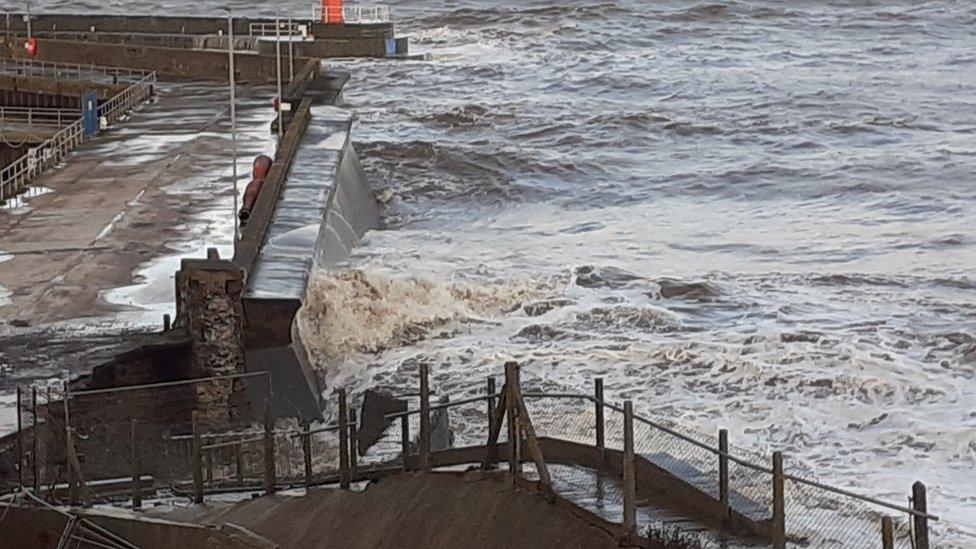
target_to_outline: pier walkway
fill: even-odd
[[[231,170],[227,153],[230,138],[225,86],[189,83],[161,83],[157,101],[132,111],[126,124],[111,128],[72,153],[69,161],[35,178],[27,195],[10,200],[0,211],[0,297],[0,323],[33,325],[118,312],[127,304],[109,304],[101,297],[106,290],[133,284],[134,269],[155,259],[183,251],[205,236],[210,243],[225,238],[229,246],[233,216]],[[239,175],[244,179],[253,156],[274,148],[266,126],[273,114],[270,104],[272,88],[251,88],[239,91],[238,121]],[[172,304],[172,269],[168,269],[160,285],[166,296],[158,301]]]

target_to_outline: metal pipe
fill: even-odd
[[[157,383],[98,389],[75,391],[74,395],[88,395],[117,392],[131,390],[152,389],[213,381],[218,380],[246,378],[264,376],[270,376],[270,372],[251,372],[253,373],[236,374],[232,374],[224,376],[216,376]]]
[[[283,135],[284,131],[283,124],[282,105],[284,101],[282,97],[282,85],[281,62],[281,49],[280,44],[281,40],[280,27],[280,20],[277,16],[275,20],[276,34],[276,39],[275,43],[276,47],[277,84],[278,110],[277,114],[278,126],[278,132],[279,140]]]

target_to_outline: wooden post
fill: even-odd
[[[730,511],[729,494],[729,488],[728,431],[725,429],[719,429],[719,490],[720,502],[725,508],[727,513]]]
[[[198,415],[195,410],[192,414],[192,431],[193,435],[192,446],[193,473],[194,493],[194,502],[197,504],[203,504],[203,485],[202,442]]]
[[[239,437],[241,438],[235,446],[236,477],[238,484],[243,484],[243,452],[242,443],[243,437]]]
[[[401,418],[401,437],[402,467],[404,471],[409,470],[409,416],[403,415]]]
[[[275,452],[274,429],[274,418],[271,398],[268,398],[266,403],[264,437],[264,482],[266,495],[273,495],[276,491],[276,473]]]
[[[141,486],[141,469],[137,425],[137,420],[133,418],[131,421],[131,450],[132,472],[132,505],[133,509],[140,509],[142,505]]]
[[[17,435],[16,441],[17,447],[17,467],[20,487],[25,485],[25,476],[23,444],[23,437],[24,437],[22,421],[22,405],[21,388],[18,384],[16,387],[16,407]]]
[[[487,414],[489,426],[495,410],[495,400],[494,395],[496,391],[495,379],[492,376],[488,376],[487,381],[487,387],[486,389],[488,397],[487,402]]]
[[[915,549],[930,549],[928,527],[928,519],[923,516],[913,515],[915,538]],[[923,513],[927,513],[927,502],[926,487],[921,481],[916,481],[912,487],[912,506],[914,510]]]
[[[33,424],[32,437],[32,449],[31,456],[33,489],[35,494],[38,494],[39,488],[39,473],[38,450],[38,419],[37,396],[37,387],[32,385],[32,420]]]
[[[310,488],[312,479],[311,444],[311,436],[308,432],[310,429],[310,423],[305,423],[302,428],[305,432],[302,436],[302,446],[304,466],[305,485],[307,490]]]
[[[885,515],[882,519],[881,534],[882,532],[882,549],[894,549],[893,523],[891,518]]]
[[[163,327],[164,331],[169,331],[171,328],[171,318],[169,314],[164,314],[163,317]]]
[[[512,361],[505,364],[506,384],[505,383],[506,401],[506,413],[508,420],[509,468],[513,481],[517,480],[521,475],[521,464],[519,442],[518,416],[516,404],[519,370],[517,362]]]
[[[429,366],[421,363],[420,368],[420,469],[427,472],[430,468],[431,436],[430,432],[429,387]]]
[[[624,439],[623,472],[624,508],[623,525],[626,533],[630,536],[636,535],[636,480],[632,401],[628,400],[624,402]]]
[[[348,434],[348,413],[346,395],[345,389],[338,389],[339,409],[339,447],[340,489],[348,489],[350,485],[349,465]]]
[[[209,449],[204,452],[204,456],[206,471],[205,482],[209,487],[213,482],[213,459],[214,449]]]
[[[66,434],[67,438],[68,465],[69,473],[69,501],[72,506],[80,505],[82,497],[80,466],[75,447],[73,437],[73,430],[69,428]]]
[[[351,479],[355,480],[358,476],[358,460],[357,453],[358,449],[357,438],[357,412],[354,410],[350,410],[349,413],[350,417],[349,428],[349,458]]]
[[[605,410],[603,403],[604,397],[604,383],[602,378],[596,378],[594,382],[595,411],[596,425],[596,446],[602,450],[605,448],[605,420],[604,416]]]
[[[491,423],[495,413],[495,408],[496,404],[494,396],[496,392],[496,383],[494,377],[488,375],[487,380],[487,385],[486,389],[488,397],[487,402],[487,417],[489,436],[491,435]],[[495,464],[493,463],[489,463],[487,469],[495,469]]]
[[[772,461],[773,484],[772,488],[773,494],[772,525],[773,549],[784,549],[786,545],[785,524],[785,496],[784,485],[783,456],[781,451],[774,451]]]

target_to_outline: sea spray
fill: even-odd
[[[422,340],[435,329],[455,329],[466,323],[483,322],[495,316],[515,309],[525,300],[544,293],[551,283],[526,280],[481,284],[463,282],[441,283],[416,277],[399,277],[367,270],[320,270],[315,273],[309,287],[306,303],[299,313],[298,322],[305,343],[317,368],[324,369],[357,353],[371,354]]]

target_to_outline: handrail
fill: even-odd
[[[15,58],[0,59],[0,71],[8,71],[12,68],[18,71],[25,71],[30,76],[50,71],[60,74],[73,74],[80,78],[86,73],[93,73],[109,76],[141,79],[151,73],[150,71],[120,67],[89,64],[63,63]]]
[[[312,20],[328,23],[329,17],[341,14],[343,23],[348,24],[383,23],[391,21],[391,14],[390,7],[385,5],[359,6],[325,7],[325,11],[323,14],[323,6],[319,3],[313,3],[312,8]]]
[[[83,141],[85,136],[82,118],[78,119],[64,127],[48,140],[35,147],[30,148],[27,153],[0,171],[0,204],[19,193],[31,179],[49,167],[57,163]],[[136,71],[128,69],[112,69],[141,75],[140,79],[98,107],[98,115],[104,118],[108,124],[114,123],[125,113],[152,95],[154,84],[157,78],[155,72]],[[22,60],[0,59],[0,70],[7,69],[7,63],[17,64]],[[44,66],[57,64],[32,61],[28,63]],[[109,69],[92,65],[93,69]]]
[[[867,502],[910,515],[938,521],[940,517],[928,513],[886,502],[876,498],[859,494],[848,490],[827,485],[820,482],[789,474],[784,474],[784,479]],[[771,468],[755,464],[706,444],[659,423],[634,413],[633,419],[678,438],[690,444],[740,465],[771,475],[773,472]],[[624,413],[624,408],[605,400],[599,401],[592,395],[580,393],[568,393],[526,392],[521,395],[526,398],[582,399],[593,403],[600,403],[604,406],[620,413]],[[503,394],[500,392],[493,395],[481,395],[474,397],[429,406],[431,411],[499,397]],[[384,415],[388,420],[420,413],[419,408]]]

